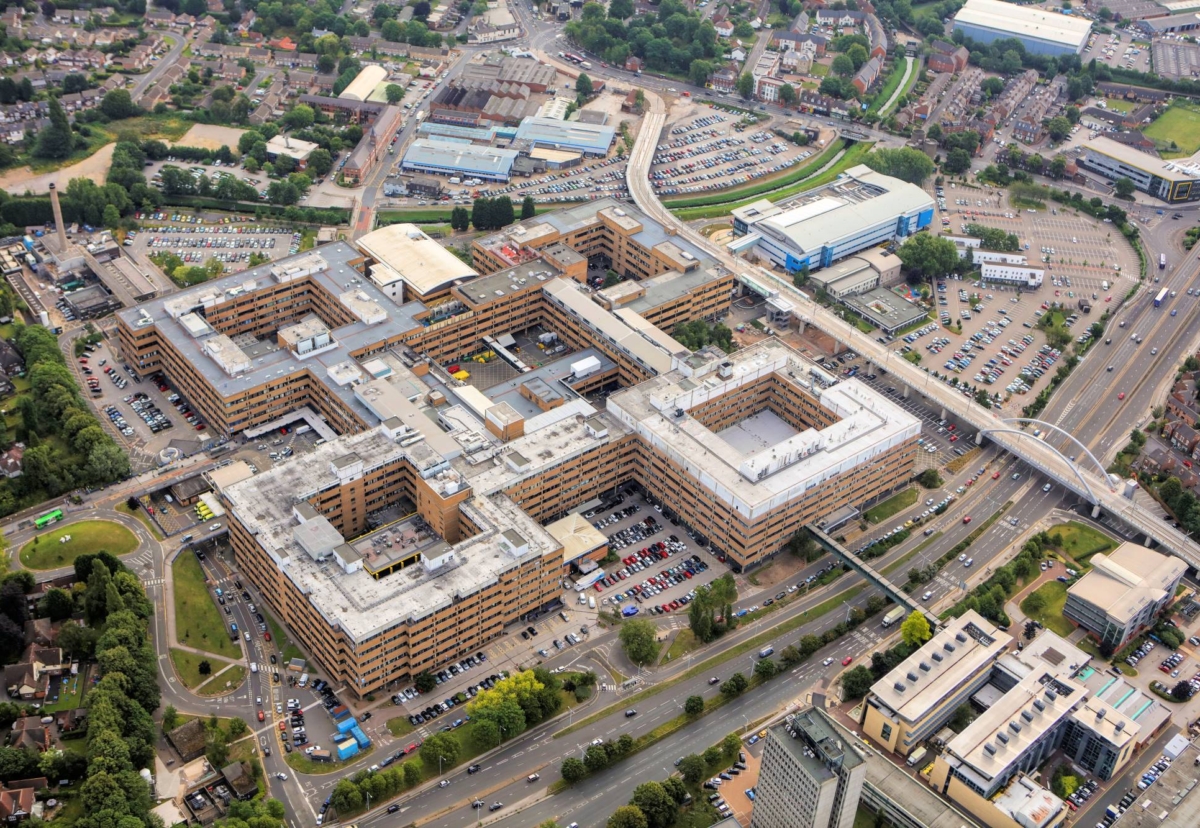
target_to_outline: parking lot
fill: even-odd
[[[739,115],[711,109],[700,109],[681,120],[669,125],[663,142],[658,145],[650,173],[653,187],[661,195],[683,195],[722,189],[747,183],[757,178],[782,172],[812,155],[818,148],[802,148],[771,133],[765,125],[738,130]]]
[[[1142,72],[1151,72],[1150,60],[1151,50],[1140,39],[1136,44],[1130,33],[1114,32],[1110,35],[1096,33],[1092,35],[1081,56],[1081,60],[1085,65],[1094,58],[1099,63],[1115,67],[1122,67]]]
[[[256,223],[252,217],[238,216],[209,221],[194,214],[157,212],[136,215],[142,226],[141,231],[128,235],[125,245],[135,254],[148,257],[163,252],[173,253],[188,264],[202,266],[212,259],[220,261],[229,272],[247,269],[251,255],[257,253],[275,260],[299,251],[301,236],[288,228]]]

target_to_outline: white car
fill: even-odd
[[[823,660],[822,664],[824,665],[822,666],[829,666],[833,663],[834,659],[831,657],[827,657],[827,658]]]
[[[288,778],[287,774],[279,771],[276,775],[276,778],[282,781],[286,781]]]

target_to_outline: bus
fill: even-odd
[[[1167,262],[1166,258],[1165,253],[1160,253],[1159,262],[1159,266],[1160,270],[1165,269]]]
[[[578,64],[582,62],[582,58],[574,54],[567,52],[563,56],[567,61]]]
[[[61,509],[55,509],[35,519],[35,527],[41,529],[51,524],[63,520],[64,514]]]
[[[1164,288],[1157,295],[1154,300],[1154,307],[1160,307],[1163,303],[1167,297],[1169,292],[1168,289]]]

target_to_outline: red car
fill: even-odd
[[[260,710],[258,712],[257,710],[258,721],[262,722],[265,720],[264,711]]]
[[[996,471],[992,476],[993,481],[994,480],[998,480],[1000,476],[1000,471]]]
[[[972,517],[968,515],[963,518],[962,521],[963,524],[968,524],[972,521]]]
[[[1117,396],[1118,400],[1124,400],[1125,396],[1125,392],[1120,392]]]
[[[846,666],[850,664],[853,660],[853,656],[847,656],[841,661],[842,666]]]

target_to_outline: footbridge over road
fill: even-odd
[[[791,304],[800,325],[813,325],[863,356],[871,365],[888,372],[903,387],[905,396],[916,392],[947,414],[975,428],[979,443],[985,436],[1055,482],[1093,505],[1094,516],[1103,510],[1196,569],[1200,569],[1200,544],[1161,519],[1152,500],[1137,491],[1137,487],[1079,467],[1041,440],[1008,425],[998,414],[977,404],[972,397],[937,380],[872,337],[865,334],[797,290],[788,274],[779,274],[740,259],[724,246],[718,246],[673,215],[660,201],[650,185],[649,169],[667,115],[662,98],[647,88],[644,92],[648,109],[627,166],[627,186],[638,208],[705,250],[733,272],[770,289]]]
[[[880,590],[894,603],[906,609],[906,616],[915,611],[925,615],[931,627],[936,630],[942,623],[937,616],[924,607],[860,557],[841,546],[821,529],[811,525],[806,527],[816,543],[822,548],[836,557],[864,578],[872,585]]]

